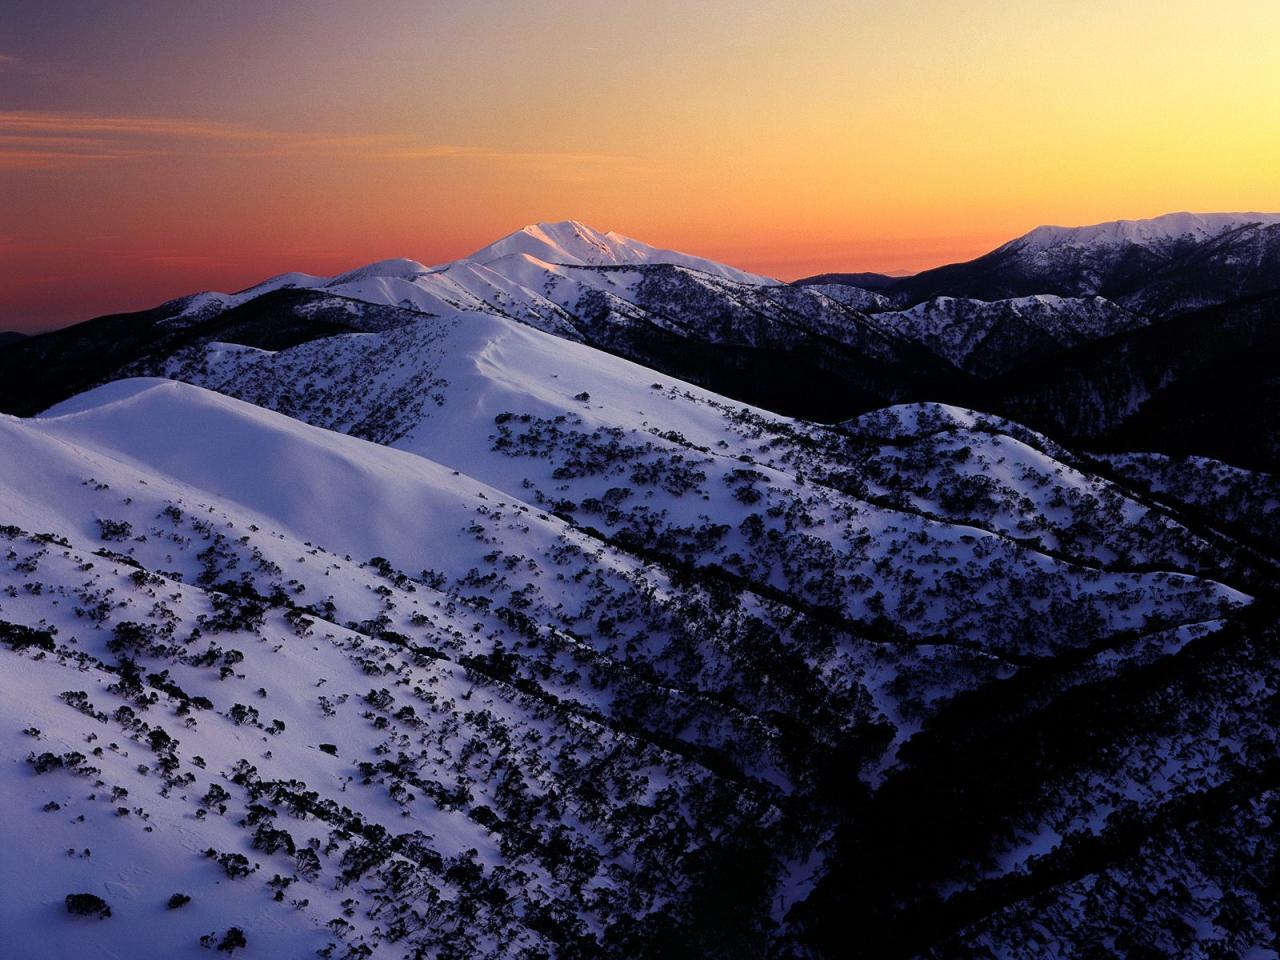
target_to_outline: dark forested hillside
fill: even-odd
[[[1274,293],[1186,314],[1156,325],[1083,346],[1055,358],[1027,366],[983,386],[989,392],[976,403],[1027,423],[1067,441],[1107,450],[1149,450],[1181,455],[1203,455],[1273,472],[1280,466],[1280,294]]]

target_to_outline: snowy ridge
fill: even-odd
[[[285,274],[240,294],[189,297],[171,333],[146,314],[123,328],[151,346],[116,363],[116,378],[27,419],[0,416],[0,797],[10,823],[0,857],[0,951],[20,956],[210,957],[202,948],[331,960],[845,956],[853,937],[867,956],[1039,959],[1044,956],[1271,956],[1274,941],[1276,692],[1280,687],[1276,478],[1212,461],[1133,453],[1093,459],[1014,421],[944,402],[897,403],[826,427],[740,403],[633,361],[669,351],[782,362],[791,346],[855,368],[850,382],[919,355],[925,373],[981,376],[1149,321],[1104,298],[1036,295],[989,301],[942,297],[896,312],[864,290],[749,282],[571,221],[530,228],[451,265],[391,259],[330,279]],[[181,324],[270,297],[193,337]],[[1264,253],[1280,225],[1253,230]]]
[[[682,444],[659,443],[653,431],[681,437],[696,453],[690,475],[732,475],[745,455],[778,491],[793,486],[785,459],[746,443],[728,418],[731,414],[760,420],[786,435],[791,423],[760,410],[725,405],[722,398],[580,344],[569,343],[510,320],[488,317],[465,323],[429,319],[374,335],[320,340],[277,353],[202,352],[179,357],[160,372],[252,400],[327,428],[347,431],[434,459],[521,498],[539,494],[541,503],[597,501],[622,482],[613,467],[576,478],[557,478],[557,456],[571,457],[578,442],[588,451],[605,436],[634,436],[640,460],[664,457],[660,447],[680,453]],[[495,424],[524,422],[554,424],[555,455],[545,451],[540,463],[514,457]],[[709,506],[698,497],[655,493],[665,518],[659,523],[674,530],[696,525]],[[736,525],[749,512],[734,496],[736,481],[710,485],[707,495]],[[736,537],[697,558],[700,563],[734,552]],[[841,601],[856,618],[869,614],[854,592]],[[932,630],[933,619],[941,610],[926,612],[918,630]],[[1017,520],[1002,515],[999,528],[1011,532]],[[607,520],[595,516],[588,522],[607,530]],[[745,557],[750,543],[739,543]],[[831,462],[818,471],[837,469]]]
[[[169,321],[186,321],[204,319],[253,300],[268,293],[289,289],[310,289],[325,285],[329,279],[298,272],[288,272],[268,279],[250,287],[232,294],[209,291],[192,294],[171,302],[167,306],[172,312]]]
[[[873,315],[874,322],[891,332],[920,343],[964,370],[981,375],[1000,374],[1029,357],[1047,355],[1096,339],[1148,325],[1149,320],[1101,297],[1065,298],[1052,295],[1037,295],[992,302],[941,296],[901,311],[882,311]]]
[[[1157,319],[1280,289],[1280,213],[1175,213],[1145,220],[1123,220],[1078,227],[1041,226],[972,261],[942,266],[895,282],[883,291],[903,305],[910,305],[942,295],[992,301],[1047,293],[1070,298],[1101,295],[1125,308]]]
[[[1178,212],[1147,219],[1113,221],[1078,227],[1042,225],[1004,245],[998,250],[1015,249],[1030,253],[1050,251],[1060,247],[1104,247],[1131,244],[1145,246],[1183,240],[1202,242],[1247,225],[1280,225],[1280,213],[1200,213]]]

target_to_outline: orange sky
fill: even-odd
[[[407,256],[430,263],[457,257],[531,221],[570,218],[787,279],[825,270],[911,270],[976,255],[1041,222],[1082,223],[1182,210],[1280,210],[1280,77],[1275,50],[1280,8],[1273,0],[1055,3],[919,0],[895,2],[716,0],[644,3],[390,0],[354,4],[294,0],[92,4],[45,0],[0,20],[0,330],[46,328],[204,288],[235,289],[285,269],[330,274],[383,256]]]

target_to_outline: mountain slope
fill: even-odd
[[[585,538],[450,471],[187,387],[137,382],[115,386],[81,403],[79,412],[37,424],[0,422],[5,448],[21,453],[22,470],[4,461],[6,518],[55,535],[30,536],[10,524],[0,534],[23,558],[3,567],[7,584],[26,588],[3,599],[6,756],[4,790],[22,824],[4,858],[6,942],[20,954],[84,952],[95,940],[143,957],[195,952],[199,935],[235,923],[248,931],[251,948],[283,956],[333,943],[338,956],[399,956],[407,948],[499,956],[522,948],[572,949],[626,905],[632,915],[675,910],[682,891],[655,875],[650,858],[711,857],[701,820],[727,843],[737,810],[765,812],[736,785],[730,799],[716,776],[675,749],[612,725],[599,710],[618,685],[652,689],[660,704],[682,698],[638,677],[576,686],[570,672],[608,667],[537,605],[516,603],[527,594],[577,602],[582,588],[553,575],[581,565]],[[59,919],[62,895],[89,890],[110,902],[115,916],[103,925]],[[293,534],[296,527],[319,533],[336,551],[379,549],[399,562],[430,560],[436,569],[409,580],[384,558],[355,562]],[[465,587],[484,557],[505,546],[522,564]],[[18,864],[47,863],[51,844],[77,853],[30,882],[16,883]],[[195,897],[192,906],[172,915],[161,906],[174,891]],[[610,580],[627,593],[625,573],[642,574],[624,559]],[[23,646],[28,624],[58,637]],[[98,790],[86,800],[77,776],[98,778]],[[572,902],[590,881],[595,908]],[[507,595],[522,580],[543,588]]]
[[[839,444],[825,430],[788,440],[794,428],[761,413],[738,409],[648,370],[510,322],[497,319],[466,324],[429,321],[379,334],[317,341],[278,353],[216,348],[176,360],[164,373],[192,380],[308,421],[427,455],[520,497],[572,516],[628,543],[662,538],[684,561],[705,565],[714,559],[736,573],[781,586],[776,578],[798,561],[785,559],[805,542],[785,523],[780,567],[759,566],[759,546],[725,532],[714,542],[699,542],[696,531],[708,522],[740,526],[750,512],[738,487],[766,483],[782,492],[794,484],[783,476],[772,480],[772,470],[838,477],[842,497],[872,491],[898,504],[894,486],[879,487],[878,472],[901,473],[902,467],[851,470]],[[1040,509],[1050,524],[1038,535],[1001,507],[995,489],[976,479],[972,508],[1001,531],[1045,540],[1054,550],[1079,540],[1077,509]],[[848,576],[861,583],[874,581],[875,556],[895,549],[896,535],[846,554],[827,574],[832,587]],[[855,619],[875,619],[877,601],[868,606],[859,589],[832,592],[824,587],[809,600],[838,606]],[[635,496],[635,478],[646,478],[659,502],[634,513],[612,501]],[[940,629],[943,607],[906,603],[919,631]],[[1128,542],[1122,547],[1089,546],[1087,555],[1096,559],[1152,554]],[[743,442],[762,426],[782,448]],[[913,505],[945,514],[970,501],[961,497],[948,507]],[[983,628],[1001,636],[1007,628],[984,622]],[[983,457],[977,457],[962,471],[979,470]],[[686,496],[719,476],[700,496]],[[1177,555],[1185,559],[1199,550],[1185,547]],[[1166,537],[1149,529],[1153,546]],[[867,549],[871,555],[849,567]]]
[[[27,884],[6,873],[5,926],[69,953],[149,927],[151,956],[194,950],[199,935],[239,925],[256,951],[334,945],[332,956],[509,955],[522,949],[623,957],[752,954],[771,939],[822,935],[801,906],[821,876],[840,878],[846,841],[829,867],[823,845],[852,816],[848,804],[904,777],[936,790],[946,769],[919,745],[951,729],[961,704],[1002,702],[1005,684],[1027,675],[1049,700],[1084,679],[1104,685],[1155,662],[1180,671],[1180,653],[1244,621],[1256,575],[1235,564],[1220,543],[1073,465],[1070,453],[1013,424],[932,405],[892,409],[831,431],[770,416],[508,320],[436,321],[305,343],[279,352],[217,347],[204,358],[257,400],[395,443],[388,450],[185,384],[151,380],[112,383],[31,421],[0,419],[3,540],[1,735],[12,745],[1,783],[19,824],[17,863],[58,862]],[[1116,786],[1019,809],[1017,823],[986,835],[1016,863],[1026,834],[1109,805],[1113,789],[1136,789],[1144,770],[1115,767]],[[94,892],[114,911],[104,922],[58,916],[63,895]],[[1141,796],[1140,817],[1155,818],[1191,788],[1177,778]],[[432,400],[410,411],[388,399],[431,368]],[[1039,729],[1035,699],[1009,724]],[[162,909],[173,892],[194,896],[190,908]],[[1218,783],[1228,772],[1214,761],[1199,774]],[[964,864],[962,886],[987,875]],[[889,930],[872,916],[865,938]],[[1215,684],[1204,695],[1244,697]]]
[[[920,343],[963,370],[986,378],[1007,371],[1025,363],[1055,356],[1077,345],[1148,325],[1148,320],[1100,297],[1069,299],[1048,295],[1042,295],[994,302],[938,297],[905,310],[877,312],[872,321],[886,331]]]
[[[1179,505],[1180,509],[1197,512],[1214,525],[1230,531],[1233,536],[1275,554],[1280,553],[1280,480],[1268,474],[1244,470],[1221,462],[1199,457],[1176,458],[1158,454],[1129,454],[1108,455],[1104,461],[1132,486],[1156,497]]]

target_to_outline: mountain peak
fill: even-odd
[[[602,232],[579,220],[569,219],[529,224],[464,258],[483,265],[514,255],[527,255],[545,263],[575,266],[621,266],[651,264],[674,264],[722,278],[753,284],[777,284],[776,280],[742,271],[711,260],[672,250],[653,247],[612,230]]]
[[[522,228],[522,232],[538,236],[572,234],[578,235],[617,236],[616,232],[610,231],[606,234],[601,234],[589,225],[576,219],[567,219],[559,221],[544,221],[527,225]]]
[[[526,254],[548,263],[597,266],[639,262],[634,255],[636,250],[646,246],[614,232],[603,233],[578,220],[570,219],[529,224],[470,255],[466,259],[483,264],[513,255]]]

